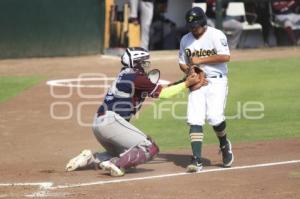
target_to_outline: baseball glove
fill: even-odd
[[[189,90],[192,91],[194,91],[202,87],[202,86],[206,86],[208,83],[208,81],[206,80],[204,71],[198,67],[193,67],[190,75],[196,74],[197,78],[197,81],[189,86]]]
[[[150,80],[153,84],[157,84],[160,78],[160,71],[158,69],[154,69],[150,71],[149,71],[147,75]]]

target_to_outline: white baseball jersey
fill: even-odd
[[[188,64],[189,57],[194,56],[204,57],[214,55],[216,54],[221,55],[230,55],[229,49],[226,36],[223,32],[217,29],[207,26],[207,29],[203,35],[198,39],[194,38],[192,33],[185,34],[181,40],[179,55],[179,63],[184,64]],[[220,63],[216,64],[204,64],[202,69],[204,70],[207,76],[212,76],[220,74],[227,75],[228,70],[226,63]]]
[[[208,82],[208,85],[189,93],[187,112],[187,122],[191,125],[204,125],[206,119],[210,125],[218,125],[225,120],[224,111],[227,95],[227,73],[228,71],[226,63],[218,63],[216,64],[203,64],[202,68],[206,74]],[[207,27],[207,29],[203,35],[197,40],[191,33],[186,34],[182,39],[180,44],[179,59],[179,63],[184,64],[188,64],[189,57],[194,56],[205,57],[215,55],[230,55],[226,37],[221,31],[211,27]]]

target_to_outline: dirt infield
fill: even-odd
[[[68,173],[64,172],[64,166],[69,159],[80,152],[83,148],[99,149],[99,145],[91,132],[90,127],[85,127],[78,125],[78,115],[73,115],[68,119],[63,120],[53,119],[50,113],[53,103],[63,103],[77,110],[80,104],[87,101],[93,104],[84,107],[80,120],[86,122],[91,121],[101,99],[82,99],[76,90],[64,87],[55,89],[55,93],[60,96],[72,91],[72,96],[67,98],[58,97],[56,98],[51,95],[50,88],[46,84],[47,80],[58,79],[77,78],[79,74],[86,73],[95,74],[103,73],[112,78],[119,69],[119,58],[104,56],[88,56],[84,57],[5,60],[0,60],[0,76],[9,76],[42,75],[47,79],[34,87],[25,91],[10,101],[0,104],[0,155],[1,159],[0,170],[0,198],[48,197],[53,198],[121,198],[125,199],[138,198],[268,198],[298,198],[300,194],[300,139],[279,140],[265,142],[233,144],[236,160],[232,169],[225,170],[220,167],[220,157],[217,152],[217,145],[209,145],[204,148],[204,154],[206,167],[203,173],[185,175],[185,167],[189,162],[190,150],[170,151],[164,151],[153,161],[129,172],[124,178],[112,178],[99,170],[87,170]],[[300,48],[276,48],[272,49],[265,49],[236,51],[232,51],[232,60],[247,60],[271,58],[280,58],[300,55]],[[152,65],[162,71],[162,78],[172,81],[176,80],[181,76],[177,64],[176,51],[152,52]],[[67,106],[58,106],[54,113],[63,117],[68,111],[66,107]],[[84,93],[100,91],[96,89],[82,89]]]

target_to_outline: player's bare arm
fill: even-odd
[[[230,55],[211,55],[213,56],[203,57],[191,57],[190,59],[190,63],[193,64],[209,64],[220,63],[229,62],[230,60]]]
[[[179,63],[179,64],[181,71],[183,71],[186,75],[188,73],[189,69],[189,65],[185,64],[183,64]]]

